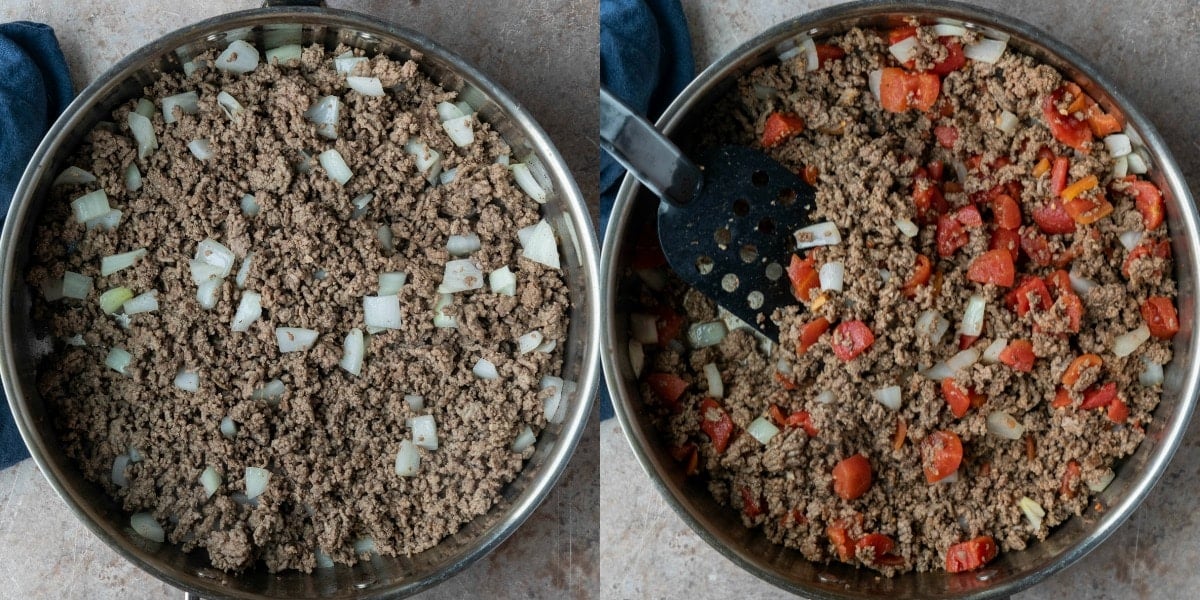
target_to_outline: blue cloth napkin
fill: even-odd
[[[0,23],[0,158],[0,220],[7,214],[14,192],[28,161],[48,129],[73,98],[74,93],[65,59],[52,29],[44,24],[26,22]],[[0,468],[5,468],[29,455],[10,414],[7,403],[0,400]]]
[[[679,0],[600,0],[600,39],[601,83],[634,109],[646,115],[653,122],[686,85],[693,79],[695,69],[691,51],[690,32]],[[601,151],[601,171],[600,234],[604,233],[624,169],[606,153]],[[614,415],[607,387],[601,382],[601,418],[606,419]]]

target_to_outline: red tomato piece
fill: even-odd
[[[1126,422],[1130,413],[1128,405],[1118,397],[1112,400],[1107,409],[1107,415],[1110,420],[1118,424],[1122,424]]]
[[[837,46],[826,44],[815,44],[816,51],[818,58],[818,66],[824,66],[828,61],[839,60],[845,57],[845,51]]]
[[[921,445],[922,466],[927,479],[928,483],[934,483],[949,476],[958,470],[963,456],[963,448],[961,440],[957,434],[951,431],[945,430],[933,432],[922,440]]]
[[[938,254],[943,257],[950,257],[960,248],[966,245],[969,240],[969,236],[962,222],[950,215],[940,215],[937,221],[936,238]]]
[[[966,64],[966,58],[960,42],[953,37],[949,36],[939,37],[939,41],[948,51],[947,57],[933,66],[930,72],[940,75],[945,75],[957,70]]]
[[[1073,387],[1085,372],[1091,370],[1100,368],[1103,364],[1102,358],[1098,355],[1091,353],[1087,353],[1079,356],[1072,360],[1065,371],[1061,380],[1063,385],[1067,387]]]
[[[930,182],[914,184],[913,198],[918,220],[922,222],[929,222],[936,216],[944,214],[949,208],[942,192],[938,187]]]
[[[846,527],[838,524],[833,524],[827,527],[826,532],[829,539],[839,560],[846,562],[852,562],[855,556],[854,543]]]
[[[1089,153],[1093,134],[1087,123],[1071,114],[1062,114],[1056,106],[1067,92],[1067,87],[1063,86],[1048,95],[1043,102],[1043,114],[1052,135],[1056,140],[1081,152]]]
[[[1130,268],[1135,261],[1141,258],[1147,257],[1168,258],[1171,256],[1170,244],[1168,240],[1162,240],[1156,243],[1152,241],[1144,242],[1140,244],[1130,251],[1123,263],[1122,272],[1127,278],[1130,277]]]
[[[708,436],[718,454],[722,453],[726,450],[734,431],[734,425],[731,418],[715,399],[709,398],[704,398],[699,405],[702,431]]]
[[[869,327],[860,320],[844,322],[838,325],[832,343],[834,352],[842,361],[850,361],[857,357],[874,343],[875,338]]]
[[[803,325],[800,332],[798,344],[798,354],[802,354],[819,340],[820,336],[824,334],[830,327],[830,322],[824,317],[818,317],[818,318]]]
[[[659,345],[664,346],[680,334],[685,319],[668,307],[661,307],[658,311],[656,322],[656,327]]]
[[[1032,370],[1036,357],[1033,351],[1032,343],[1027,340],[1020,339],[1011,341],[1008,345],[1001,353],[999,359],[1005,364],[1019,371],[1028,372]]]
[[[1070,406],[1072,402],[1069,392],[1063,387],[1057,388],[1055,398],[1051,403],[1052,408],[1064,408]]]
[[[1032,209],[1032,216],[1033,220],[1040,230],[1047,234],[1062,234],[1073,233],[1076,228],[1076,222],[1067,211],[1062,200],[1055,198],[1043,205]]]
[[[945,169],[943,161],[939,160],[932,160],[927,167],[928,176],[936,181],[941,181],[944,179]]]
[[[1101,194],[1090,198],[1078,197],[1064,203],[1063,206],[1068,215],[1077,223],[1084,225],[1090,225],[1112,213],[1114,209],[1104,196]]]
[[[670,449],[670,453],[675,460],[685,464],[685,476],[693,476],[699,473],[698,462],[698,447],[693,443],[688,443],[682,446],[675,446]]]
[[[855,545],[857,550],[861,551],[870,548],[872,552],[873,559],[871,564],[883,566],[898,566],[903,564],[904,560],[902,557],[892,554],[895,544],[891,538],[885,535],[877,533],[871,533],[864,536],[857,541]]]
[[[869,460],[861,454],[856,454],[840,461],[834,468],[832,472],[833,488],[836,494],[844,500],[851,501],[860,497],[868,491],[872,483],[872,469]]]
[[[1052,197],[1056,199],[1060,197],[1063,191],[1067,186],[1067,179],[1069,175],[1070,160],[1066,157],[1055,157],[1053,163],[1051,181],[1051,189]]]
[[[882,69],[880,80],[880,100],[882,108],[887,111],[897,113],[906,112],[910,107],[908,74],[901,68],[890,67]]]
[[[1148,231],[1156,229],[1164,223],[1164,206],[1161,191],[1150,181],[1137,180],[1130,184],[1130,190],[1136,196],[1135,205],[1143,220],[1144,228]]]
[[[911,297],[915,295],[918,288],[928,282],[932,273],[932,265],[930,259],[920,254],[915,257],[913,274],[905,282],[901,290],[907,297]]]
[[[1080,406],[1080,410],[1090,410],[1103,407],[1107,407],[1117,396],[1117,388],[1116,383],[1110,382],[1098,387],[1093,387],[1083,392],[1083,401]]]
[[[940,94],[941,81],[937,74],[930,73],[910,74],[911,107],[926,113],[934,107]]]
[[[1060,488],[1060,495],[1072,499],[1075,495],[1075,488],[1078,484],[1081,478],[1081,468],[1078,462],[1074,460],[1070,460],[1065,467]]]
[[[802,410],[794,412],[788,416],[784,424],[787,427],[799,427],[803,429],[808,437],[817,437],[819,432],[813,423],[809,412]]]
[[[994,540],[989,536],[980,536],[971,540],[952,545],[947,551],[946,558],[946,571],[950,573],[957,573],[975,570],[989,562],[997,556],[998,550]]]
[[[906,39],[917,35],[917,28],[914,26],[901,26],[888,31],[889,46]]]
[[[759,500],[747,486],[741,486],[740,492],[743,502],[743,513],[748,517],[753,519],[763,514],[764,510]]]
[[[1005,297],[1006,304],[1017,313],[1019,317],[1023,317],[1031,310],[1048,310],[1053,304],[1053,300],[1044,282],[1039,278],[1032,276],[1025,276],[1021,283]]]
[[[1177,311],[1171,299],[1160,296],[1152,296],[1141,305],[1141,313],[1152,335],[1161,339],[1171,339],[1179,331],[1180,327]]]
[[[812,186],[816,186],[818,182],[820,173],[819,168],[809,165],[804,167],[802,174],[803,178],[808,185]]]
[[[785,426],[786,419],[781,409],[777,405],[772,403],[768,408],[768,413],[771,418],[777,425],[781,427]]]
[[[984,284],[989,283],[1003,287],[1009,287],[1013,285],[1015,277],[1015,268],[1011,253],[1003,250],[989,250],[974,259],[968,268],[966,276],[971,281]]]
[[[1078,295],[1071,293],[1060,296],[1059,302],[1063,303],[1065,313],[1068,317],[1068,329],[1072,332],[1079,332],[1081,327],[1084,310],[1084,305]]]
[[[802,259],[797,255],[793,253],[787,272],[792,288],[793,294],[799,301],[807,303],[812,299],[812,291],[820,288],[819,272],[814,264],[815,260],[812,256]]]
[[[971,228],[980,227],[983,225],[983,221],[982,216],[977,207],[969,204],[961,208],[956,212],[955,216],[958,221],[964,225]]]
[[[780,112],[773,112],[767,117],[761,142],[764,148],[774,147],[804,131],[805,123],[803,119],[795,114]]]
[[[970,347],[978,340],[980,336],[960,335],[959,342],[959,349],[964,350]]]
[[[1021,208],[1013,198],[1007,194],[1001,193],[995,197],[991,205],[994,220],[997,227],[1002,229],[1011,230],[1015,230],[1019,229],[1022,223],[1022,215]]]
[[[952,126],[943,126],[939,125],[934,128],[934,133],[940,145],[945,148],[952,149],[957,141],[959,136],[957,128]]]
[[[681,408],[679,400],[688,387],[688,382],[676,375],[668,373],[651,373],[646,376],[646,380],[651,389],[673,413],[678,414]]]
[[[1020,238],[1020,244],[1021,248],[1031,261],[1040,266],[1045,266],[1050,264],[1054,261],[1054,256],[1050,249],[1049,241],[1044,235],[1032,228],[1026,227]]]
[[[1014,263],[1019,259],[1021,248],[1021,235],[1015,230],[997,229],[993,231],[989,246],[989,250],[1004,250],[1010,252],[1013,259]]]
[[[957,418],[961,418],[966,415],[972,404],[971,394],[967,389],[960,385],[951,378],[948,377],[942,380],[941,389],[944,398],[950,408],[952,414]]]

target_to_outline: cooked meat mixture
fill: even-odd
[[[32,309],[56,347],[40,366],[39,383],[67,454],[131,514],[133,527],[143,537],[207,550],[214,567],[243,570],[259,562],[272,572],[354,562],[371,554],[406,556],[424,551],[490,509],[533,451],[532,442],[550,418],[560,419],[557,382],[569,306],[553,235],[506,166],[510,150],[498,134],[421,71],[418,64],[313,47],[231,71],[255,52],[231,46],[229,53],[202,55],[189,75],[167,73],[88,136],[44,207],[28,284],[42,291]],[[138,127],[152,128],[153,144]]]
[[[740,511],[745,524],[819,562],[842,561],[892,574],[912,570],[970,571],[1004,551],[1019,550],[1086,508],[1091,495],[1109,483],[1118,460],[1138,447],[1161,393],[1161,367],[1171,359],[1170,339],[1178,330],[1169,242],[1160,190],[1143,178],[1147,157],[1116,115],[1107,113],[1056,70],[1008,47],[999,57],[985,55],[990,42],[964,32],[939,37],[927,26],[884,32],[853,30],[815,45],[812,65],[804,53],[755,69],[704,118],[705,144],[736,143],[762,149],[815,184],[818,207],[812,220],[837,227],[842,241],[782,257],[798,303],[775,314],[782,326],[781,343],[768,350],[746,329],[733,329],[723,339],[696,325],[722,320],[714,304],[676,281],[641,271],[643,310],[631,320],[644,398],[683,469],[704,479],[716,499]],[[642,256],[640,267],[662,264]]]

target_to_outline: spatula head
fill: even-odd
[[[789,169],[761,152],[739,146],[726,146],[705,151],[697,160],[704,173],[704,184],[698,196],[685,206],[677,207],[663,201],[660,205],[658,221],[660,243],[671,267],[683,280],[771,339],[778,341],[778,326],[769,318],[775,308],[796,304],[785,270],[795,249],[794,231],[810,224],[809,215],[815,207],[815,190]]]

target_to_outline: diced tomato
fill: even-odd
[[[651,373],[646,376],[646,380],[651,389],[673,413],[678,414],[682,411],[679,400],[689,385],[686,381],[676,375],[668,373]]]
[[[961,440],[957,434],[951,431],[945,430],[933,432],[922,440],[921,445],[922,466],[927,479],[928,483],[934,483],[951,475],[959,468],[963,455],[963,448]]]
[[[952,149],[957,141],[959,136],[957,128],[952,126],[943,126],[939,125],[934,128],[934,133],[940,145],[945,148]]]
[[[1064,408],[1070,406],[1072,402],[1069,391],[1062,387],[1057,388],[1055,398],[1051,404],[1052,408]]]
[[[945,168],[943,161],[939,160],[932,160],[927,167],[928,176],[935,181],[940,181],[944,180]]]
[[[950,546],[946,555],[946,571],[950,573],[957,573],[975,570],[989,562],[997,556],[998,550],[994,540],[989,536],[980,536],[971,540]]]
[[[929,258],[918,253],[914,261],[914,267],[913,274],[906,280],[901,289],[905,296],[910,297],[914,296],[918,288],[926,284],[929,280],[932,273],[932,264]]]
[[[1070,160],[1066,157],[1055,157],[1053,163],[1051,181],[1051,189],[1052,197],[1056,199],[1059,198],[1063,191],[1067,186],[1067,179],[1069,175]]]
[[[964,350],[970,347],[978,340],[980,336],[973,336],[963,334],[965,335],[960,335],[959,344],[959,349]]]
[[[872,533],[863,536],[856,543],[857,550],[861,551],[870,548],[872,552],[873,559],[871,564],[882,566],[899,566],[904,564],[904,558],[891,553],[895,545],[894,541],[889,537],[885,535],[877,533]]]
[[[815,260],[812,256],[802,259],[797,255],[793,253],[787,272],[794,296],[799,300],[806,303],[812,300],[812,290],[820,288],[819,271],[814,265]]]
[[[941,81],[937,74],[930,73],[910,74],[910,87],[912,98],[910,106],[923,112],[931,110],[935,105],[940,94]]]
[[[743,502],[743,513],[748,517],[753,519],[763,514],[764,510],[759,500],[747,486],[741,486],[740,492]]]
[[[768,414],[772,421],[774,421],[779,427],[783,427],[785,425],[786,419],[781,409],[775,404],[773,403],[768,406]]]
[[[893,435],[892,444],[893,450],[898,451],[902,448],[904,442],[907,436],[907,422],[902,418],[897,418],[897,425]]]
[[[837,46],[826,44],[815,44],[816,51],[818,58],[818,66],[824,66],[828,61],[839,60],[845,57],[845,51]]]
[[[1094,387],[1084,391],[1083,398],[1080,409],[1085,411],[1108,406],[1117,396],[1117,390],[1116,383],[1110,382],[1098,387]]]
[[[1141,313],[1152,335],[1161,339],[1171,339],[1179,331],[1180,327],[1177,311],[1171,299],[1160,296],[1152,296],[1141,305]]]
[[[829,539],[839,560],[846,562],[853,562],[855,555],[854,542],[845,526],[836,524],[832,524],[827,527],[826,532]]]
[[[1076,228],[1076,222],[1068,212],[1060,199],[1055,198],[1043,205],[1032,209],[1032,219],[1041,231],[1047,234],[1062,234],[1073,233]]]
[[[1062,384],[1069,388],[1074,386],[1085,372],[1094,369],[1100,368],[1103,364],[1102,358],[1098,355],[1090,353],[1086,353],[1077,357],[1069,364],[1062,377]]]
[[[656,220],[652,219],[643,225],[638,234],[633,257],[631,261],[631,268],[638,270],[652,269],[666,265],[668,261],[662,251],[657,232]]]
[[[887,111],[899,113],[913,108],[923,111],[928,111],[934,107],[940,93],[941,79],[934,73],[910,73],[898,68],[889,68],[882,69],[880,84],[880,98],[882,107]]]
[[[1020,236],[1020,242],[1021,248],[1034,264],[1041,266],[1052,264],[1054,257],[1050,249],[1049,241],[1044,235],[1032,228],[1027,227]]]
[[[767,117],[761,141],[763,147],[768,148],[774,147],[804,131],[805,123],[802,118],[795,114],[780,112],[773,112]]]
[[[1015,268],[1011,253],[1003,250],[989,250],[974,259],[969,266],[966,275],[968,279],[974,282],[985,284],[989,283],[1004,287],[1009,287],[1013,285],[1015,277]]]
[[[1067,213],[1077,224],[1090,225],[1111,214],[1114,208],[1102,194],[1092,197],[1077,197],[1064,203],[1064,208]]]
[[[798,344],[798,354],[802,354],[819,340],[820,336],[824,334],[830,327],[830,322],[824,317],[818,317],[818,318],[805,324],[801,328]]]
[[[888,31],[888,35],[889,45],[893,45],[903,40],[917,35],[917,28],[914,26],[901,26]]]
[[[1023,317],[1031,310],[1048,310],[1053,304],[1053,300],[1044,282],[1039,278],[1032,276],[1025,276],[1021,283],[1005,297],[1006,304],[1016,312],[1018,316]]]
[[[1021,248],[1021,235],[1015,230],[997,229],[993,231],[989,246],[989,250],[1004,250],[1010,252],[1013,259],[1014,263],[1019,259]]]
[[[809,165],[804,167],[802,174],[803,178],[808,185],[815,186],[819,180],[820,170],[815,166]]]
[[[718,454],[722,453],[726,450],[734,431],[734,425],[732,419],[716,400],[709,398],[704,398],[699,405],[702,431],[708,436]]]
[[[1156,229],[1164,223],[1164,206],[1161,191],[1152,182],[1137,180],[1130,184],[1130,191],[1136,196],[1135,205],[1143,220],[1144,228],[1148,231]]]
[[[861,454],[856,454],[840,461],[834,468],[832,472],[833,488],[836,494],[844,500],[851,501],[860,497],[868,491],[872,483],[872,469],[869,460]]]
[[[1094,102],[1090,102],[1085,114],[1089,126],[1096,137],[1101,138],[1119,132],[1123,129],[1123,125],[1119,117],[1113,114],[1106,113]]]
[[[1074,460],[1070,460],[1065,467],[1060,488],[1060,495],[1072,499],[1075,495],[1075,488],[1078,484],[1081,478],[1081,469],[1079,463]]]
[[[1067,293],[1074,293],[1068,272],[1059,268],[1045,278],[1045,282],[1048,287],[1053,290],[1055,294],[1060,296]]]
[[[675,460],[685,465],[685,475],[692,476],[698,474],[698,447],[693,443],[690,442],[681,446],[675,446],[670,448],[670,453]]]
[[[941,257],[950,257],[960,248],[966,245],[969,240],[969,236],[963,224],[958,219],[951,215],[940,215],[937,222],[936,239],[938,252]]]
[[[1081,152],[1089,153],[1093,134],[1087,123],[1077,118],[1072,114],[1061,114],[1056,105],[1067,92],[1066,86],[1059,88],[1047,96],[1043,102],[1043,114],[1052,135],[1056,140]]]
[[[1058,301],[1063,304],[1063,309],[1068,318],[1068,329],[1072,332],[1079,332],[1081,327],[1084,310],[1084,305],[1078,295],[1073,293],[1074,292],[1061,295]]]
[[[943,395],[954,417],[961,418],[966,415],[973,403],[972,397],[974,394],[964,387],[955,382],[953,378],[948,377],[942,380],[941,389]]]
[[[1019,371],[1028,372],[1032,370],[1036,357],[1033,351],[1033,347],[1030,341],[1021,339],[1017,339],[1010,342],[1000,354],[1000,361],[1009,366]]]
[[[656,328],[658,339],[658,344],[664,346],[674,339],[680,334],[684,322],[684,318],[676,313],[671,308],[663,306],[657,310]]]
[[[993,216],[996,226],[1002,229],[1013,230],[1019,229],[1022,223],[1022,215],[1021,208],[1013,198],[1006,194],[1000,194],[992,201],[992,208]]]
[[[1123,263],[1122,272],[1127,278],[1130,277],[1130,268],[1136,260],[1146,257],[1169,258],[1171,255],[1170,245],[1168,240],[1162,240],[1156,243],[1152,241],[1144,242],[1140,244],[1130,251]]]
[[[1118,424],[1122,424],[1126,422],[1130,413],[1129,406],[1118,397],[1112,400],[1107,409],[1107,415],[1110,420]]]
[[[973,205],[966,205],[959,209],[955,214],[956,219],[968,228],[974,228],[983,226],[983,219],[977,207]]]
[[[843,361],[851,361],[871,346],[874,342],[875,338],[869,327],[863,321],[855,320],[841,323],[837,326],[832,344],[834,353]]]
[[[946,58],[936,63],[930,71],[938,75],[946,75],[962,67],[967,61],[960,42],[951,36],[944,36],[939,38],[939,42],[946,48],[948,52]]]
[[[919,182],[914,184],[913,200],[919,222],[930,222],[935,217],[943,214],[950,208],[942,192],[933,182],[924,183]]]
[[[794,412],[788,416],[784,424],[787,427],[799,427],[804,430],[807,436],[811,438],[817,437],[819,432],[813,423],[810,413],[802,410]]]

